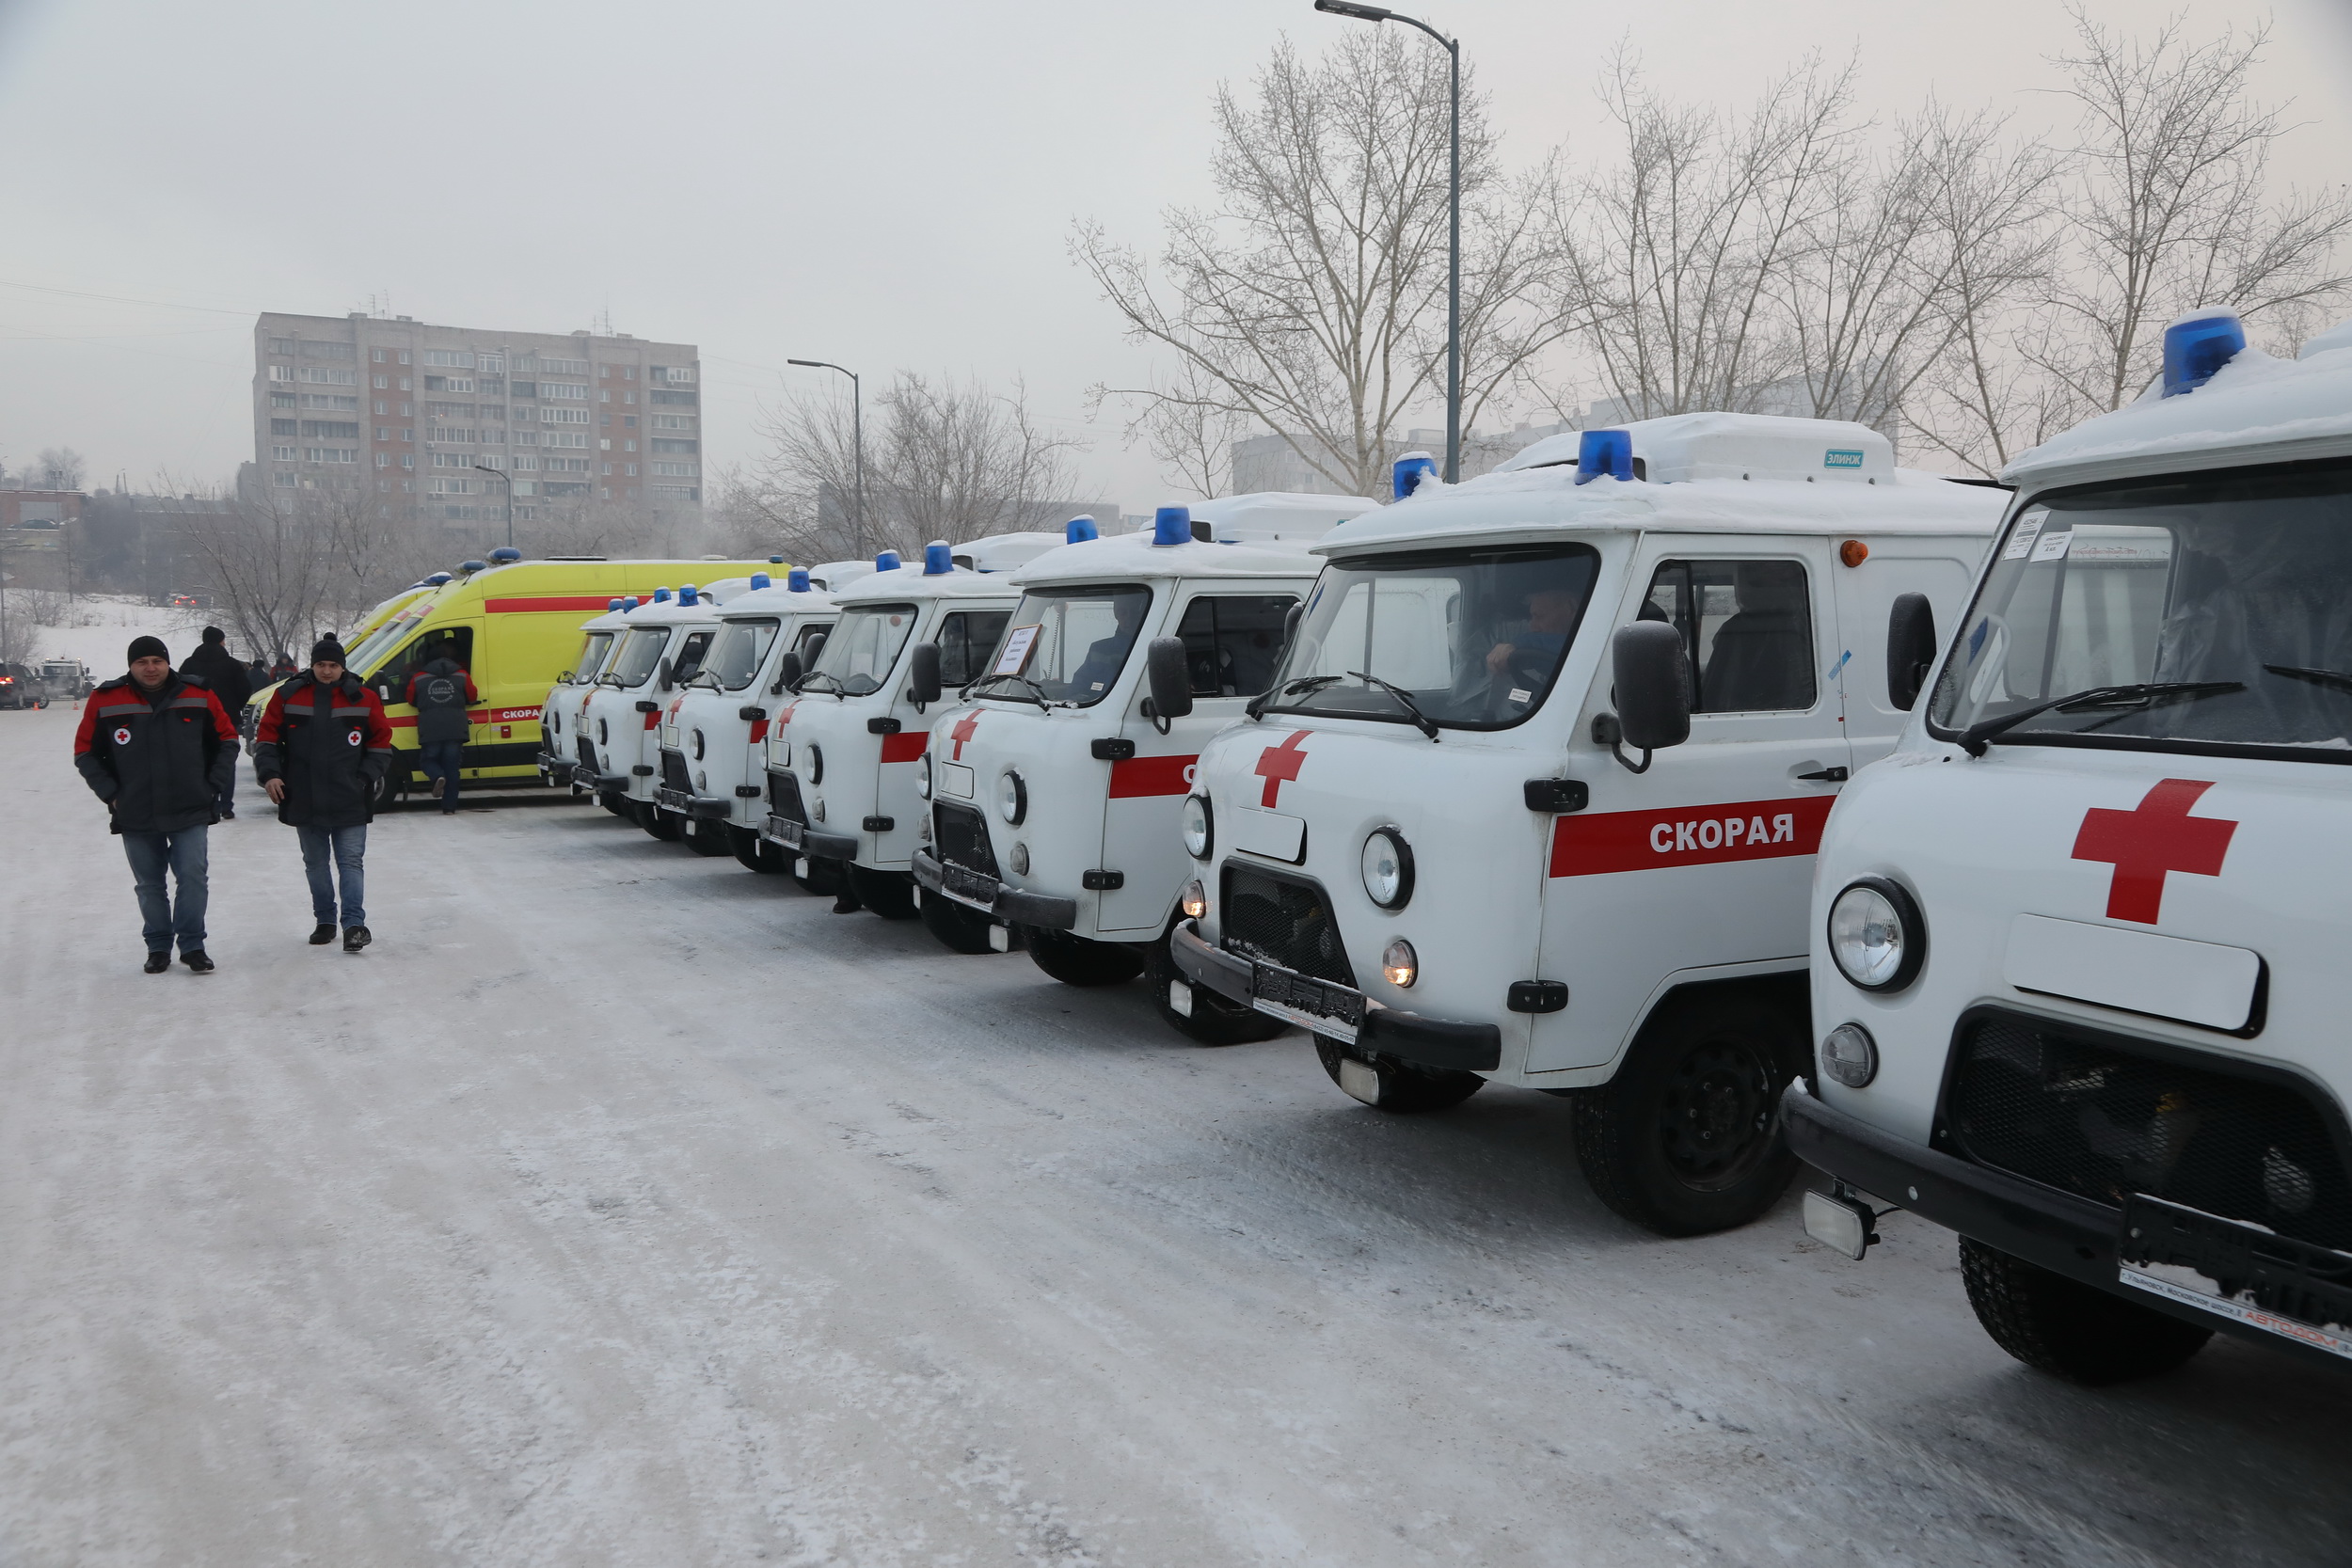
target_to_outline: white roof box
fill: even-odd
[[[812,584],[818,589],[837,593],[850,583],[864,576],[871,574],[876,568],[871,559],[859,560],[846,560],[821,563],[808,568]]]
[[[1370,498],[1297,493],[1255,492],[1194,502],[1187,508],[1193,519],[1210,524],[1214,541],[1291,542],[1303,546],[1313,542],[1338,524],[1379,509],[1381,503]]]
[[[1655,484],[1704,479],[1830,481],[1892,483],[1895,470],[1893,446],[1883,436],[1859,423],[1768,415],[1702,412],[1635,421],[1618,427],[1629,432],[1641,477]],[[1497,467],[1496,473],[1577,463],[1582,432],[1568,432],[1540,439]]]
[[[985,574],[1009,572],[1066,542],[1064,531],[1025,531],[988,536],[952,546],[951,556],[956,564]]]

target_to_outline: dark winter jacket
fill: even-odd
[[[217,700],[200,680],[171,673],[153,693],[144,692],[128,673],[96,688],[87,701],[74,742],[75,766],[96,795],[112,808],[110,832],[175,832],[216,821],[216,800],[232,784],[237,756],[236,733]]]
[[[358,826],[371,821],[375,795],[391,764],[391,732],[377,694],[348,672],[334,685],[322,687],[307,670],[276,689],[256,731],[255,773],[262,785],[278,777],[286,781],[286,796],[278,810],[279,820],[290,825],[332,828]]]
[[[421,745],[467,740],[471,733],[469,705],[481,700],[468,672],[451,658],[432,659],[410,676],[405,695],[406,701],[417,708],[418,739]]]
[[[252,691],[247,666],[233,657],[222,643],[207,642],[202,644],[182,663],[181,673],[202,678],[232,721],[249,701]]]

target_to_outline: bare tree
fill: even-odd
[[[1188,421],[1220,416],[1279,433],[1325,480],[1359,494],[1382,484],[1394,432],[1407,409],[1442,391],[1447,253],[1448,71],[1442,55],[1387,31],[1344,33],[1321,62],[1304,62],[1287,42],[1278,47],[1247,102],[1224,86],[1215,99],[1216,209],[1168,211],[1157,288],[1142,256],[1089,222],[1074,229],[1071,252],[1125,320],[1130,340],[1172,349],[1181,367],[1176,381],[1106,391],[1152,407],[1173,401],[1178,442]],[[1465,205],[1463,342],[1465,424],[1562,331],[1554,317],[1527,308],[1542,261],[1534,214],[1550,166],[1512,182],[1502,175],[1483,97],[1466,88],[1462,102],[1461,176]]]
[[[215,599],[213,613],[247,646],[268,657],[281,649],[303,654],[316,630],[328,625],[333,569],[330,553],[320,534],[296,515],[295,491],[279,492],[276,487],[233,496],[215,486],[201,489],[164,475],[156,487],[160,496],[184,498],[170,504],[181,537]]]
[[[35,488],[63,491],[80,490],[85,474],[86,465],[81,453],[69,447],[50,447],[42,450],[35,460],[32,472],[36,480]]]
[[[2072,77],[2068,92],[2081,106],[2080,141],[2070,161],[2075,171],[2059,207],[2066,226],[2064,263],[2054,274],[2047,300],[2054,331],[2027,350],[2032,362],[2059,384],[2082,415],[2117,408],[2154,378],[2164,322],[2192,308],[2229,307],[2249,317],[2296,305],[2340,299],[2352,286],[2337,250],[2352,228],[2352,198],[2341,191],[2269,197],[2267,163],[2271,147],[2287,130],[2281,107],[2258,104],[2249,95],[2249,73],[2268,36],[2263,25],[2195,44],[2175,17],[2142,43],[2123,39],[2074,8],[2077,51],[2056,60]]]
[[[1128,447],[1140,441],[1182,488],[1205,499],[1228,493],[1232,479],[1232,447],[1250,432],[1249,419],[1234,410],[1220,386],[1206,376],[1199,366],[1187,362],[1171,377],[1133,392],[1116,393],[1104,385],[1091,389],[1089,413],[1097,412],[1107,399],[1119,397],[1130,411],[1122,434]]]

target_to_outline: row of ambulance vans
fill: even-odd
[[[687,590],[601,615],[547,711],[541,768],[645,827],[886,918],[917,918],[958,953],[1023,952],[1057,982],[1145,985],[1168,1024],[1206,1045],[1305,1030],[1337,1090],[1384,1113],[1438,1112],[1496,1083],[1570,1097],[1577,1160],[1606,1204],[1661,1235],[1742,1225],[1776,1203],[1804,1158],[1826,1174],[1803,1205],[1809,1233],[1858,1259],[1895,1207],[1958,1231],[1968,1298],[1990,1335],[2026,1363],[2089,1384],[2164,1370],[2222,1329],[2337,1361],[2352,1353],[2352,1055],[2328,1022],[2346,1002],[2345,765],[2352,764],[2352,328],[2319,337],[2290,363],[2249,350],[2233,317],[2175,323],[2158,388],[2022,457],[1995,487],[1902,470],[1877,432],[1836,421],[1697,413],[1545,439],[1482,478],[1443,486],[1422,456],[1399,463],[1392,499],[1259,496],[1162,511],[1150,532],[1101,538],[1084,518],[979,570],[945,543],[862,572],[803,570],[715,605]]]

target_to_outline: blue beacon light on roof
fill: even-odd
[[[885,549],[878,553],[875,559],[875,568],[877,572],[888,571],[899,569],[903,563],[897,551]]]
[[[1392,467],[1392,499],[1402,500],[1417,493],[1422,486],[1437,482],[1438,476],[1437,464],[1428,453],[1416,451],[1399,458]]]
[[[2199,388],[2247,346],[2243,324],[2234,312],[2217,310],[2195,311],[2175,320],[2166,327],[2163,336],[2162,396],[2169,398]]]
[[[787,575],[787,591],[794,593],[806,593],[811,591],[811,580],[809,573],[805,568],[793,568]]]
[[[754,590],[763,590],[772,586],[772,579],[768,573],[753,573],[750,578],[750,587]]]
[[[1187,507],[1179,505],[1158,507],[1155,512],[1152,544],[1154,547],[1175,546],[1190,542],[1192,538],[1191,517]]]
[[[1065,526],[1065,543],[1088,542],[1099,538],[1099,531],[1094,519],[1089,515],[1083,515],[1070,519]]]
[[[679,592],[678,602],[681,606],[694,606],[700,601],[696,585],[688,582],[682,586]]]
[[[1630,432],[1621,429],[1586,430],[1581,434],[1576,483],[1580,485],[1603,476],[1629,482],[1633,479]]]
[[[673,590],[666,586],[662,586],[656,589],[653,595],[653,603],[667,603],[673,598]]]
[[[954,570],[951,546],[944,540],[935,540],[926,546],[924,557],[924,576],[950,575]]]

